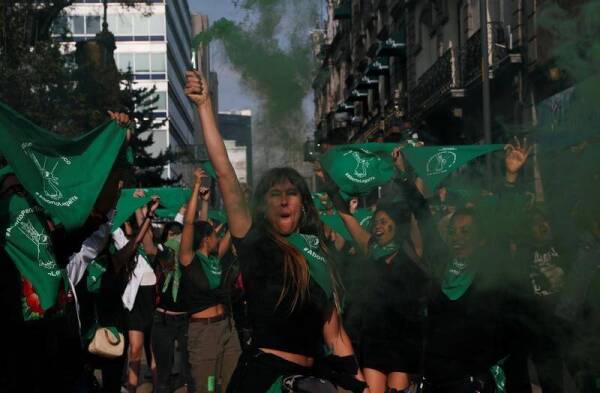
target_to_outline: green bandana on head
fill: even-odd
[[[455,257],[448,266],[442,282],[442,290],[449,299],[453,301],[457,300],[464,295],[471,285],[474,277],[474,273],[469,268],[467,263],[456,258]]]
[[[370,247],[370,255],[372,260],[375,261],[389,256],[397,252],[400,248],[396,242],[393,241],[383,246],[379,246],[377,243],[373,243]]]
[[[83,225],[91,212],[125,140],[126,131],[115,122],[109,122],[76,138],[66,138],[38,127],[0,102],[0,151],[13,168],[16,176],[27,191],[53,220],[55,224],[63,224],[68,231]]]
[[[320,158],[321,165],[323,169],[342,192],[352,196],[359,196],[368,194],[374,188],[383,185],[392,179],[395,171],[391,153],[398,145],[391,143],[368,143],[366,144],[341,145],[333,148]]]
[[[326,259],[321,252],[320,245],[320,241],[318,237],[313,235],[308,235],[293,233],[287,237],[288,242],[304,256],[309,268],[310,275],[329,297],[333,297],[333,286]]]
[[[441,181],[454,171],[475,158],[491,152],[504,149],[504,145],[500,144],[492,144],[488,145],[470,145],[448,146],[406,147],[401,151],[423,181],[430,191],[434,191]]]
[[[339,214],[335,213],[330,215],[324,213],[320,213],[319,217],[322,222],[329,227],[335,232],[341,236],[347,241],[353,241],[352,237],[350,233],[347,229],[342,219]]]
[[[3,231],[1,238],[3,247],[23,278],[23,291],[28,308],[36,315],[23,315],[32,319],[43,316],[44,312],[51,308],[56,304],[60,287],[64,283],[62,271],[57,264],[45,220],[44,210],[33,201],[14,193],[10,198],[0,198],[0,226]]]
[[[221,283],[221,278],[222,272],[221,263],[218,257],[212,256],[206,256],[201,253],[197,252],[196,255],[198,258],[209,283],[209,289],[215,289],[220,287]]]

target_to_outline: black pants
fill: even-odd
[[[270,354],[255,349],[244,352],[240,358],[238,364],[230,381],[228,386],[227,393],[249,393],[266,392],[277,380],[280,376],[301,375],[311,375],[311,369],[303,367]]]
[[[489,373],[485,373],[477,376],[469,376],[450,381],[436,381],[426,380],[420,385],[419,392],[422,393],[496,393],[496,384],[493,376]]]
[[[155,311],[152,329],[152,347],[157,366],[157,386],[154,392],[158,393],[171,392],[178,386],[172,386],[171,373],[175,359],[175,342],[177,342],[178,353],[181,366],[181,373],[183,378],[183,382],[188,385],[188,390],[193,391],[191,387],[191,377],[189,371],[189,366],[187,349],[188,333],[188,314],[174,315],[170,315],[159,311]]]

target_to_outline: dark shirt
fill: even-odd
[[[331,303],[322,288],[311,278],[308,293],[303,303],[299,303],[291,310],[293,289],[289,291],[278,305],[284,282],[284,272],[283,253],[272,240],[253,228],[244,239],[233,238],[233,241],[238,253],[248,308],[248,314],[252,331],[253,346],[257,348],[269,348],[309,356],[314,356],[318,353],[323,342],[323,327],[327,317],[331,310]]]
[[[187,266],[181,266],[182,270],[182,274],[180,286],[180,294],[179,294],[186,310],[191,313],[197,313],[224,302],[224,297],[223,292],[220,288],[210,289],[208,280],[202,267],[199,257],[195,255],[191,263]]]
[[[157,284],[158,298],[157,307],[167,311],[176,312],[183,312],[187,311],[184,303],[182,299],[182,285],[183,277],[181,277],[179,285],[179,289],[176,302],[173,298],[172,291],[174,283],[174,278],[171,278],[170,282],[166,289],[167,290],[163,290],[164,283],[167,276],[168,272],[162,272],[157,274],[158,279]],[[180,266],[180,269],[183,269],[183,266]]]

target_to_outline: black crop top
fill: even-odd
[[[157,282],[158,300],[157,307],[161,308],[167,311],[176,312],[183,312],[187,311],[184,303],[184,299],[182,295],[182,290],[183,272],[180,280],[178,293],[176,302],[173,298],[172,290],[174,284],[174,280],[172,277],[165,291],[163,291],[163,288],[168,272],[163,272],[157,275],[158,279]],[[180,265],[179,268],[183,270],[183,266]]]
[[[274,242],[253,228],[244,239],[232,238],[238,253],[248,307],[248,314],[252,331],[253,346],[257,348],[266,348],[284,351],[313,357],[317,355],[323,343],[323,326],[332,309],[332,303],[321,287],[311,278],[309,286],[309,293],[302,304],[297,304],[292,312],[290,307],[293,294],[288,292],[279,305],[277,305],[282,290],[284,273],[283,254]]]
[[[195,255],[191,263],[187,266],[181,266],[182,272],[180,292],[179,296],[185,307],[186,311],[193,313],[201,312],[213,306],[223,303],[224,301],[223,291],[219,288],[210,290],[209,283],[198,256]]]

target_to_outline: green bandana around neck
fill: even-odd
[[[102,277],[106,270],[106,266],[108,262],[108,258],[105,256],[101,256],[90,263],[87,267],[87,277],[86,282],[88,291],[92,293],[99,293],[101,286]]]
[[[47,228],[43,209],[32,200],[14,193],[10,198],[0,198],[0,225],[3,229],[2,245],[23,278],[23,291],[30,309],[35,313],[41,315],[56,304],[60,287],[63,282],[62,269],[57,265],[51,241],[50,234]]]
[[[222,273],[221,262],[219,258],[211,255],[210,256],[206,256],[199,252],[196,252],[196,254],[208,281],[209,285],[209,289],[213,290],[219,288],[221,284],[221,279]]]
[[[372,243],[370,247],[370,253],[372,261],[376,261],[382,258],[387,257],[397,252],[401,248],[396,242],[392,241],[384,246],[380,246],[376,243]]]
[[[126,131],[115,122],[109,122],[75,138],[68,138],[38,127],[0,101],[0,152],[12,167],[15,174],[25,189],[52,219],[55,224],[63,224],[67,232],[83,225],[90,214],[116,160],[125,139]]]
[[[310,235],[294,233],[287,237],[288,242],[304,256],[309,268],[310,275],[315,281],[324,291],[329,298],[333,297],[333,285],[326,258],[321,252],[320,245],[320,241],[318,237],[314,235]]]
[[[170,271],[166,274],[164,283],[162,289],[162,293],[166,293],[166,292],[171,281],[173,282],[171,293],[173,301],[176,302],[178,297],[178,292],[180,284],[182,274],[180,264],[176,256],[178,253],[180,245],[180,235],[179,235],[163,243],[165,247],[170,249],[174,254],[175,258],[174,265],[174,270]]]
[[[335,146],[320,158],[321,165],[323,169],[342,192],[352,196],[360,196],[368,194],[374,188],[385,184],[393,178],[395,171],[391,153],[398,145],[393,143],[367,143]]]
[[[459,260],[458,258],[454,258],[447,267],[442,284],[442,291],[450,300],[454,301],[459,299],[464,295],[471,285],[474,277],[474,273],[469,267],[467,262]]]
[[[475,158],[488,153],[504,149],[504,145],[500,144],[490,144],[486,145],[468,145],[446,146],[435,146],[417,147],[407,146],[401,151],[423,181],[430,191],[434,191],[440,183],[445,178],[451,173]]]

